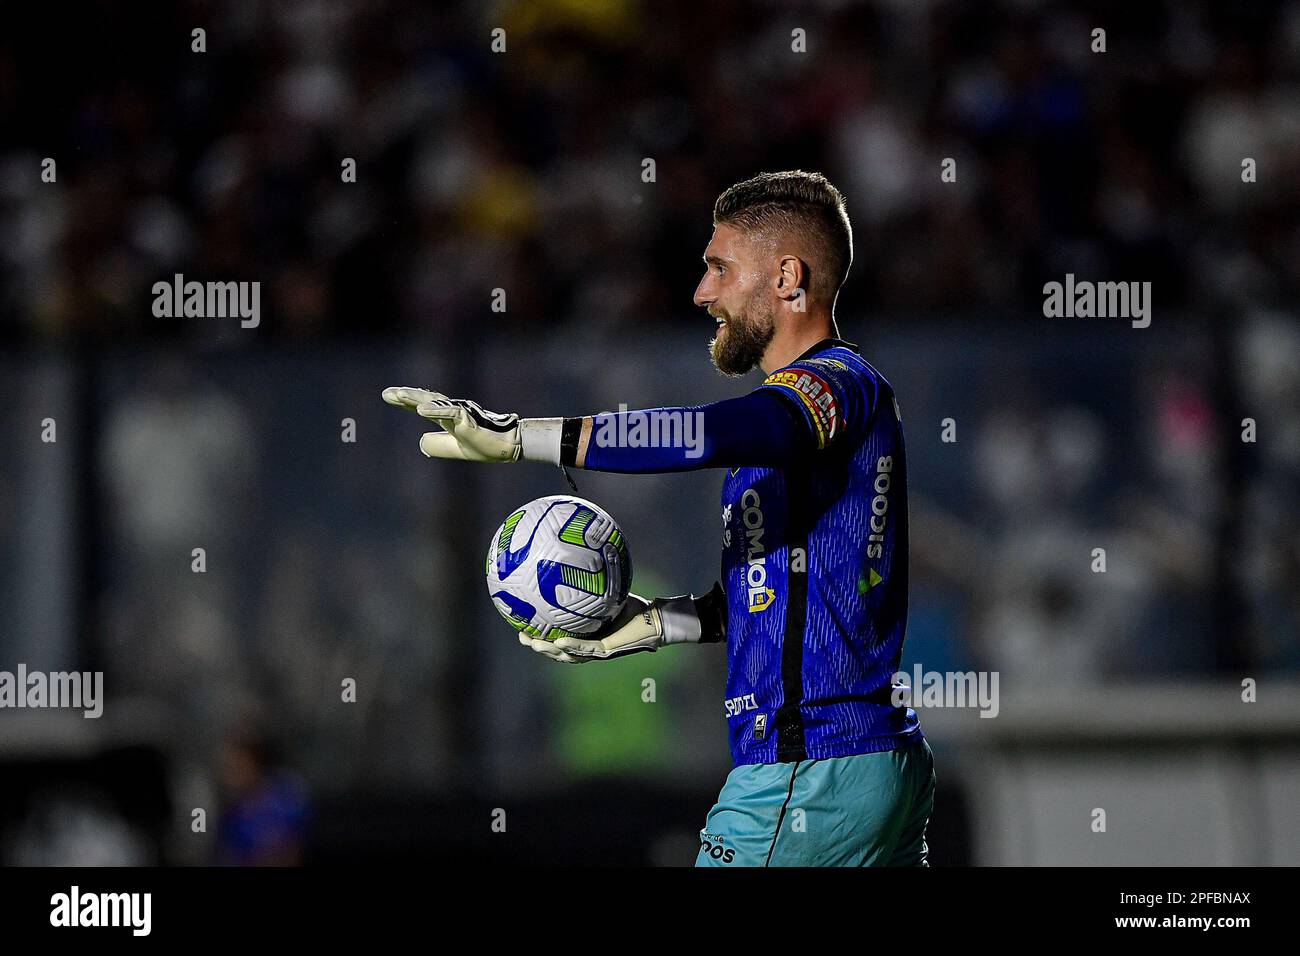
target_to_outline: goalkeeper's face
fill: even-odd
[[[726,376],[742,376],[758,366],[775,334],[778,303],[763,261],[765,249],[734,228],[720,223],[705,253],[706,272],[695,292],[695,302],[706,309],[715,322],[715,334],[710,343],[710,353],[714,366]]]

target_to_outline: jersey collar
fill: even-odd
[[[854,344],[838,338],[832,337],[828,337],[814,344],[797,357],[794,361],[800,361],[827,349],[837,347],[844,347],[856,353],[860,354],[859,348]]]

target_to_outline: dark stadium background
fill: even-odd
[[[717,192],[762,169],[821,169],[847,194],[857,258],[838,308],[841,330],[897,385],[908,440],[913,550],[907,669],[998,671],[1000,716],[922,710],[941,782],[930,837],[934,864],[1300,862],[1300,67],[1300,3],[604,2],[577,0],[417,4],[334,2],[26,5],[7,8],[0,59],[0,668],[103,669],[108,701],[99,721],[62,713],[0,711],[0,863],[230,863],[220,820],[262,786],[294,804],[294,831],[263,862],[690,863],[697,832],[727,772],[721,649],[687,647],[586,668],[559,668],[522,650],[484,596],[481,559],[494,528],[516,504],[566,487],[558,471],[429,463],[415,449],[420,425],[379,402],[386,384],[424,385],[532,416],[713,400],[749,386],[716,377],[705,352],[712,325],[691,303]],[[717,473],[635,478],[577,473],[578,490],[611,510],[629,536],[640,594],[706,590],[718,566]],[[1067,274],[1153,284],[1154,321],[1043,318],[1042,286]],[[261,281],[262,321],[153,318],[151,285],[180,272],[189,279]],[[1089,832],[1093,807],[1108,808],[1110,832]],[[1243,679],[1258,681],[1259,703],[1240,702]],[[339,702],[345,677],[358,680],[358,702]],[[940,182],[943,158],[957,159],[958,182]],[[208,810],[207,833],[191,832],[192,809]],[[357,160],[357,183],[339,182],[345,157]],[[1242,183],[1242,158],[1257,160],[1258,182]],[[206,29],[207,53],[190,52],[193,28]],[[43,158],[57,160],[57,183],[40,181]],[[1095,547],[1107,549],[1107,573],[1090,572]],[[192,548],[206,549],[207,572],[191,572]],[[1107,52],[1089,52],[1095,27],[1106,29]],[[40,441],[44,418],[56,419],[58,442]],[[490,52],[495,27],[506,30],[507,53]],[[1258,442],[1241,441],[1244,417],[1257,421]],[[791,52],[793,29],[806,30],[807,53]]]

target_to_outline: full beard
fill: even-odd
[[[753,296],[744,309],[744,317],[723,314],[726,324],[710,342],[710,354],[712,362],[719,372],[730,377],[742,376],[758,366],[763,355],[775,335],[775,324],[773,310],[756,304]]]

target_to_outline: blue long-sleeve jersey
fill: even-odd
[[[585,468],[623,472],[652,472],[726,466],[722,497],[722,583],[727,599],[728,688],[725,709],[735,763],[748,764],[827,758],[897,749],[923,736],[914,710],[892,704],[892,677],[899,669],[907,615],[908,555],[906,468],[901,420],[892,385],[848,343],[828,338],[769,376],[748,396],[707,405],[595,416],[592,435],[628,436],[640,415],[641,435],[697,435],[699,441],[657,444],[592,440],[587,450]],[[694,416],[695,430],[683,425],[683,416]]]

